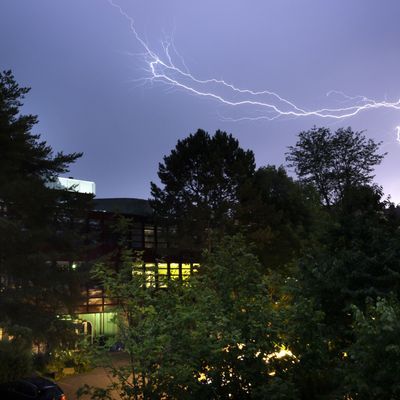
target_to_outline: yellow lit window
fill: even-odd
[[[179,263],[170,263],[170,269],[171,279],[179,279]]]
[[[191,273],[191,265],[188,263],[182,263],[182,280],[187,280],[189,277]]]
[[[158,286],[161,287],[167,287],[168,275],[168,267],[167,263],[158,263]]]
[[[155,264],[153,263],[146,263],[145,266],[145,281],[146,287],[155,287]]]

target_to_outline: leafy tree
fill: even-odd
[[[254,156],[252,152],[243,150],[236,139],[224,132],[218,130],[213,137],[201,129],[178,142],[175,148],[170,155],[164,157],[164,162],[159,164],[158,174],[163,188],[158,187],[155,183],[151,183],[152,206],[160,220],[167,220],[169,225],[177,229],[173,240],[179,248],[192,249],[202,249],[210,246],[210,241],[213,233],[217,232],[222,233],[228,231],[233,222],[233,218],[239,198],[239,191],[244,182],[254,174],[255,167]]]
[[[303,331],[306,319],[311,322],[313,317],[303,319],[303,324],[296,324],[296,318],[289,316],[290,326],[288,333],[290,347],[301,358],[293,370],[293,381],[302,398],[396,398],[393,384],[391,387],[389,369],[382,370],[382,380],[386,379],[387,391],[372,379],[369,387],[368,371],[372,369],[379,348],[373,345],[367,350],[367,339],[379,341],[381,337],[373,335],[382,327],[382,318],[375,316],[379,323],[370,322],[369,316],[378,311],[365,308],[367,298],[380,302],[379,298],[385,298],[393,293],[397,299],[400,294],[398,280],[400,274],[399,219],[393,206],[383,199],[382,189],[372,183],[372,168],[381,162],[383,155],[378,154],[379,145],[365,138],[362,132],[354,132],[350,129],[340,129],[333,134],[326,128],[315,129],[301,133],[296,146],[290,148],[286,158],[303,182],[312,184],[319,193],[323,206],[318,212],[321,222],[314,231],[305,252],[301,254],[292,273],[295,290],[292,294],[293,304],[289,311],[300,309],[299,316],[304,312],[302,304],[310,302],[320,314],[318,322],[313,331],[319,333],[310,338]],[[356,306],[358,311],[357,322],[353,324],[350,310]],[[299,379],[307,383],[308,391]],[[360,368],[361,363],[366,369]]]
[[[66,268],[60,268],[56,261],[76,259],[79,255],[80,238],[76,228],[76,219],[84,217],[88,204],[88,198],[77,194],[49,189],[49,184],[60,174],[68,170],[68,165],[80,157],[80,153],[64,154],[60,152],[54,155],[50,146],[40,139],[39,135],[31,132],[37,121],[37,116],[21,114],[22,101],[30,89],[18,86],[11,71],[0,72],[0,278],[0,326],[12,332],[15,327],[27,327],[32,340],[37,343],[54,344],[70,331],[68,323],[56,317],[62,311],[69,312],[68,307],[73,301],[73,283],[77,281],[76,273]]]
[[[282,337],[287,346],[296,356],[296,361],[287,367],[286,373],[282,375],[282,379],[293,386],[297,394],[296,399],[309,400],[327,398],[340,398],[337,393],[342,377],[340,368],[341,358],[333,344],[335,337],[332,333],[330,327],[326,324],[324,312],[315,304],[314,300],[303,296],[301,289],[295,279],[290,278],[280,287],[288,298],[285,302],[280,299],[277,315],[279,316],[278,325],[282,332]]]
[[[251,179],[244,184],[240,193],[240,207],[238,207],[238,221],[249,242],[254,243],[256,253],[260,258],[262,265],[270,269],[281,268],[298,256],[307,245],[317,226],[319,215],[318,197],[312,189],[290,178],[283,167],[268,166],[259,168]]]
[[[400,386],[398,378],[400,371],[400,307],[398,299],[392,297],[388,299],[379,299],[375,302],[370,300],[365,313],[356,307],[353,308],[354,322],[354,341],[348,350],[348,362],[345,370],[346,374],[346,388],[349,395],[352,399],[374,400],[383,399],[397,399],[400,395]]]
[[[268,292],[268,285],[260,273],[260,267],[256,257],[247,251],[243,237],[227,237],[206,256],[199,272],[184,283],[170,281],[166,290],[158,290],[146,284],[146,276],[142,274],[132,274],[132,255],[125,251],[124,267],[117,272],[104,264],[97,266],[97,276],[101,278],[110,296],[121,298],[121,303],[117,318],[121,338],[130,357],[129,366],[113,368],[117,381],[102,393],[103,397],[110,396],[112,391],[117,389],[123,398],[129,398],[214,399],[222,398],[245,399],[295,399],[295,391],[290,381],[284,382],[288,370],[293,364],[293,356],[282,351],[285,344],[275,309]],[[99,390],[86,387],[82,393],[91,393],[94,397],[100,394]]]
[[[308,294],[318,301],[327,316],[334,324],[338,324],[337,331],[348,319],[346,310],[352,303],[362,308],[367,297],[375,298],[384,297],[393,292],[400,296],[400,287],[397,280],[400,275],[400,240],[398,227],[400,222],[395,214],[388,212],[387,203],[381,200],[382,193],[379,187],[366,187],[347,189],[341,202],[331,215],[331,222],[322,233],[323,237],[310,249],[308,256],[302,259],[300,263],[300,271],[303,288]]]
[[[284,370],[286,365],[292,361],[289,356],[278,359],[276,355],[284,346],[280,334],[279,327],[275,325],[276,316],[266,279],[261,273],[261,267],[257,259],[248,249],[241,235],[225,238],[216,249],[207,256],[198,275],[194,277],[193,287],[198,297],[196,305],[208,319],[212,321],[212,329],[209,334],[212,343],[220,351],[213,351],[207,358],[202,370],[209,385],[211,398],[233,398],[238,399],[253,398],[273,398],[273,394],[281,378],[280,373],[273,375],[279,369]],[[289,398],[294,396],[290,385],[286,390]]]
[[[341,128],[332,134],[329,128],[314,128],[310,130],[300,132],[298,141],[295,146],[290,146],[286,157],[289,167],[294,167],[297,174],[303,182],[312,183],[316,187],[324,204],[328,206],[342,198],[345,191],[348,187],[363,186],[371,183],[373,177],[372,173],[375,166],[382,161],[384,154],[378,154],[380,143],[376,143],[371,139],[367,139],[362,132],[353,131],[350,127],[345,129]]]

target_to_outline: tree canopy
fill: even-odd
[[[29,337],[33,342],[48,345],[56,343],[63,335],[67,336],[68,324],[56,317],[60,310],[67,310],[77,292],[72,292],[73,284],[78,278],[66,267],[61,268],[57,261],[69,261],[78,256],[81,239],[73,222],[84,215],[88,207],[89,197],[51,189],[47,185],[60,174],[67,171],[69,164],[81,157],[80,153],[64,154],[60,152],[54,155],[51,147],[36,134],[31,132],[37,122],[37,117],[33,115],[25,115],[21,113],[24,96],[29,92],[28,88],[20,87],[10,70],[0,73],[0,279],[0,326],[15,336],[22,334],[29,344]]]
[[[158,174],[161,184],[151,183],[152,205],[156,214],[157,234],[170,234],[178,249],[172,256],[179,258],[181,249],[204,250],[201,262],[193,275],[162,281],[162,288],[153,283],[162,278],[155,260],[151,270],[130,251],[132,227],[128,220],[120,219],[116,252],[95,266],[93,276],[118,303],[115,309],[118,334],[130,358],[129,364],[113,369],[119,381],[100,391],[86,387],[83,391],[97,399],[108,398],[116,387],[124,398],[219,399],[297,399],[301,400],[398,398],[400,287],[400,210],[383,198],[383,189],[373,183],[373,170],[385,156],[379,153],[380,144],[349,128],[331,129],[315,127],[301,133],[295,146],[290,146],[286,159],[300,179],[290,178],[283,167],[267,166],[256,169],[253,152],[243,149],[232,135],[218,130],[213,136],[201,130],[181,140],[159,165]],[[66,339],[72,325],[56,316],[62,312],[71,313],[78,293],[80,275],[68,267],[68,262],[81,257],[83,236],[79,223],[87,214],[90,197],[48,188],[48,184],[80,157],[80,153],[57,153],[33,131],[38,117],[21,113],[24,97],[30,89],[18,86],[10,70],[0,73],[0,326],[15,337],[13,341],[0,343],[0,357],[8,364],[0,372],[0,381],[16,378],[11,363],[21,374],[29,373],[32,341],[54,347]]]
[[[114,370],[118,378],[117,385],[112,384],[104,394],[105,399],[115,387],[128,398],[159,398],[165,396],[172,399],[266,399],[279,399],[283,392],[287,392],[287,398],[293,398],[293,387],[280,388],[282,376],[278,370],[284,375],[287,367],[292,364],[293,358],[290,353],[279,354],[285,347],[279,335],[279,327],[273,323],[276,319],[274,308],[269,295],[267,282],[263,279],[256,256],[247,251],[245,243],[241,235],[225,238],[206,255],[200,272],[190,277],[185,285],[170,281],[168,290],[158,290],[152,287],[144,288],[147,278],[142,274],[132,274],[132,255],[125,251],[121,269],[117,272],[103,263],[96,266],[96,276],[101,278],[111,296],[117,296],[122,300],[118,311],[119,339],[123,341],[130,358],[130,364]],[[85,392],[93,393],[95,399],[96,390],[86,388]]]
[[[253,153],[243,151],[231,136],[219,131],[212,137],[202,130],[181,141],[158,168],[163,189],[152,183],[153,204],[158,217],[167,221],[182,241],[177,243],[184,248],[188,244],[205,250],[197,273],[182,281],[169,281],[163,291],[149,285],[143,267],[140,274],[132,274],[131,256],[126,259],[125,268],[113,273],[103,265],[99,272],[111,296],[123,298],[119,315],[120,332],[131,357],[129,368],[114,370],[122,378],[117,386],[126,396],[150,398],[165,395],[170,398],[296,399],[300,400],[396,398],[399,389],[396,381],[398,346],[396,336],[398,328],[400,260],[399,211],[383,197],[383,189],[373,183],[373,169],[383,158],[376,143],[350,128],[337,130],[334,134],[324,127],[300,133],[298,143],[289,149],[288,162],[295,167],[300,179],[290,178],[283,167],[267,166],[255,170]],[[130,380],[132,370],[137,380]],[[386,367],[383,356],[391,363]]]
[[[187,138],[178,141],[177,145],[159,166],[158,175],[163,186],[159,187],[155,183],[151,183],[151,203],[159,219],[167,220],[178,229],[175,238],[181,246],[188,248],[202,249],[210,240],[212,233],[219,232],[226,232],[233,219],[239,199],[239,191],[243,184],[254,174],[255,168],[254,154],[250,150],[245,151],[239,145],[238,141],[231,135],[218,130],[212,137],[205,131],[199,129],[195,134],[190,134]]]
[[[380,143],[376,143],[371,139],[367,139],[362,132],[354,131],[350,128],[340,128],[334,132],[324,127],[318,128],[314,127],[311,130],[300,132],[298,141],[295,146],[290,146],[286,157],[289,167],[294,167],[296,172],[300,179],[315,186],[319,193],[324,204],[329,205],[342,198],[345,190],[350,187],[359,186],[370,184],[373,178],[373,169],[384,159],[384,154],[378,154]]]
[[[249,243],[253,243],[255,251],[263,265],[269,268],[280,268],[298,256],[310,238],[319,218],[318,207],[318,201],[315,191],[288,176],[283,167],[267,166],[258,168],[252,178],[247,180],[246,184],[242,186],[240,194],[240,205],[237,216],[241,230],[246,236]]]

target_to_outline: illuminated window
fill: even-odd
[[[182,269],[182,280],[187,280],[191,274],[191,265],[188,263],[182,263],[181,267]]]
[[[179,270],[179,263],[170,263],[170,273],[171,279],[179,279],[180,275]]]
[[[168,277],[168,264],[166,263],[158,263],[158,287],[163,288],[167,287]]]
[[[89,298],[88,300],[88,304],[91,305],[102,305],[103,303],[103,298],[101,297],[99,298]]]
[[[143,284],[147,287],[152,287],[167,288],[169,279],[186,281],[191,274],[196,271],[200,264],[182,263],[163,263],[136,263],[133,265],[132,274],[143,278]]]
[[[103,290],[100,288],[90,288],[88,291],[88,296],[91,298],[99,297],[103,297]]]
[[[155,287],[156,282],[155,279],[155,271],[156,267],[154,263],[146,263],[145,266],[145,283],[146,287]]]
[[[143,277],[144,269],[144,265],[141,263],[137,263],[137,262],[133,264],[132,270],[132,274],[134,275]]]

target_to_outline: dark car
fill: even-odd
[[[0,385],[0,399],[9,400],[24,400],[28,399],[35,400],[66,400],[66,397],[61,389],[57,384],[50,380],[42,377],[33,377],[29,378],[26,378]]]

